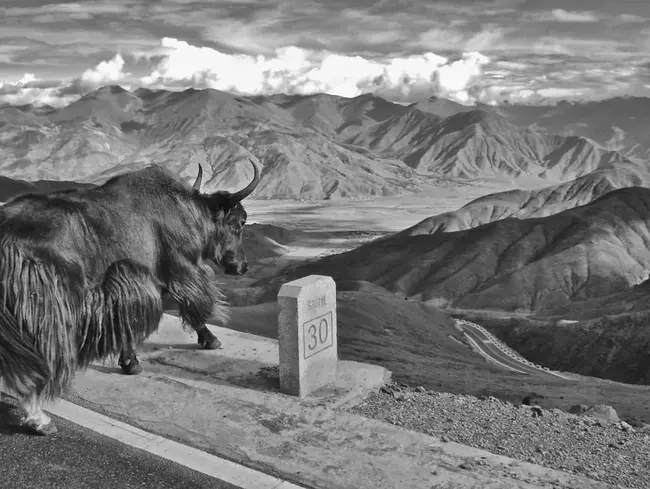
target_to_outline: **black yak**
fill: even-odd
[[[235,193],[221,191],[211,194],[200,193],[202,174],[201,167],[193,188],[179,181],[161,167],[155,166],[113,177],[100,187],[57,191],[46,194],[25,194],[12,199],[0,208],[0,378],[9,389],[18,395],[26,414],[23,425],[41,434],[53,433],[57,429],[42,409],[45,403],[57,400],[70,385],[77,370],[84,369],[93,361],[120,354],[120,364],[124,373],[136,373],[139,369],[134,347],[156,330],[163,312],[162,295],[167,293],[178,303],[181,320],[197,332],[199,344],[210,349],[220,347],[220,342],[205,325],[210,316],[227,321],[228,311],[223,295],[216,284],[212,261],[227,274],[238,275],[246,273],[247,265],[241,242],[247,215],[241,203],[258,185],[261,176],[253,161],[254,177],[247,187]]]

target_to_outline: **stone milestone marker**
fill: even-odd
[[[278,295],[278,302],[280,309],[278,321],[279,359],[280,390],[287,394],[303,397],[319,388],[336,380],[337,363],[338,359],[337,344],[336,287],[334,280],[330,276],[311,275],[282,285]]]

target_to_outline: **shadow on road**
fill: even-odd
[[[118,367],[103,365],[90,365],[89,364],[88,369],[97,371],[105,374],[114,375],[124,375],[121,370],[121,369],[118,365]]]

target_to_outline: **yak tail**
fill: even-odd
[[[22,332],[17,320],[4,305],[0,305],[0,378],[10,390],[22,397],[26,397],[32,393],[40,393],[45,387],[49,380],[51,373],[46,358],[37,351],[27,332]]]

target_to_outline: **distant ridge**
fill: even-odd
[[[372,149],[382,156],[399,159],[421,172],[441,177],[468,178],[503,177],[515,179],[525,175],[557,181],[564,181],[582,176],[590,172],[626,160],[619,152],[604,150],[595,143],[580,137],[549,136],[528,128],[517,127],[500,115],[481,109],[459,112],[444,118],[411,107],[408,112],[372,126],[351,138],[347,142]]]
[[[447,99],[436,97],[435,96],[423,101],[413,103],[408,106],[409,108],[413,108],[423,112],[432,114],[442,118],[449,117],[458,113],[468,112],[474,110],[479,107],[473,106],[467,106]]]
[[[118,173],[157,162],[184,178],[192,179],[199,164],[205,166],[205,191],[241,188],[250,178],[250,166],[243,163],[251,157],[263,166],[262,181],[253,197],[312,200],[371,197],[406,194],[431,189],[431,185],[447,179],[481,180],[490,179],[512,186],[523,177],[539,186],[565,182],[628,160],[621,152],[605,149],[596,141],[580,136],[550,135],[538,128],[518,125],[517,118],[525,120],[523,109],[507,107],[469,107],[438,98],[405,106],[368,94],[350,98],[322,94],[243,97],[212,89],[175,91],[140,89],[131,92],[119,86],[105,86],[62,108],[23,106],[0,106],[0,175],[25,181],[54,180],[100,183]]]
[[[270,102],[256,103],[249,99],[214,90],[155,91],[142,89],[130,92],[116,86],[103,87],[60,109],[43,114],[7,107],[0,109],[0,137],[5,143],[0,148],[0,173],[8,177],[26,180],[75,180],[91,183],[100,183],[119,173],[157,163],[188,179],[194,178],[199,164],[205,168],[204,191],[233,190],[246,184],[251,179],[251,167],[245,162],[252,157],[263,164],[262,182],[254,195],[258,198],[330,199],[390,195],[413,192],[428,187],[423,179],[401,161],[383,159],[371,154],[349,149],[321,131],[303,125],[284,109]]]

